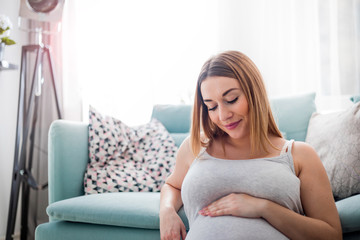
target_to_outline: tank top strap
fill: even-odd
[[[202,157],[206,151],[206,147],[201,147],[199,154],[196,156],[192,163],[190,167],[191,169],[192,165],[194,165],[198,160],[198,159]]]
[[[292,139],[288,141],[287,154],[291,156],[292,159],[292,155],[291,151],[292,153],[292,148],[294,141],[294,139]]]
[[[286,140],[286,141],[283,147],[280,155],[284,155],[287,156],[288,162],[289,165],[293,173],[295,174],[295,170],[294,163],[292,155],[292,148],[294,141],[293,139],[289,140]]]
[[[199,158],[200,157],[206,152],[207,148],[205,147],[201,147],[200,151],[196,158]]]
[[[291,151],[294,140],[292,139],[290,140],[286,140],[286,141],[282,148],[280,155],[287,154],[287,155],[291,155]]]

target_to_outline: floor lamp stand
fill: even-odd
[[[58,118],[61,119],[62,115],[60,110],[59,99],[54,73],[53,64],[50,47],[42,45],[27,45],[22,47],[21,66],[19,89],[19,95],[17,119],[16,133],[15,150],[10,199],[8,217],[6,236],[6,240],[12,240],[14,233],[20,189],[22,194],[21,201],[21,224],[20,239],[23,240],[27,239],[30,189],[39,190],[46,188],[48,184],[39,185],[34,178],[31,172],[32,167],[34,143],[34,138],[37,119],[39,111],[39,103],[41,96],[41,89],[43,83],[39,80],[44,61],[47,60],[51,75],[51,83],[56,105]],[[32,52],[36,52],[36,60],[31,85],[30,95],[26,101],[26,83],[27,55]],[[28,140],[30,141],[30,146],[26,145]]]

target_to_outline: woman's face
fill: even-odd
[[[212,76],[214,77],[209,77],[204,80],[201,85],[201,92],[204,102],[208,109],[210,119],[214,123],[222,130],[228,134],[232,139],[240,139],[249,136],[249,110],[248,103],[237,79],[226,77]]]

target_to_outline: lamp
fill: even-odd
[[[44,60],[49,68],[51,77],[50,82],[55,99],[58,118],[62,118],[55,78],[52,55],[50,46],[43,43],[43,35],[49,35],[60,31],[63,6],[65,0],[21,0],[20,4],[19,19],[19,28],[26,31],[36,34],[38,43],[22,46],[18,109],[14,160],[8,219],[6,235],[6,240],[13,239],[15,224],[20,187],[22,191],[21,207],[21,240],[27,239],[30,188],[36,190],[40,190],[47,187],[47,183],[40,185],[37,183],[32,174],[32,166],[35,130],[37,119],[39,112],[39,104],[42,94],[42,87],[45,80],[43,74]],[[28,54],[36,52],[36,58],[31,83],[30,92],[26,89],[28,61]],[[28,100],[26,94],[29,92]]]

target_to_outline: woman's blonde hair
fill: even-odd
[[[270,105],[262,77],[258,69],[252,61],[247,56],[240,52],[236,51],[226,51],[215,56],[206,61],[202,68],[198,78],[195,95],[192,117],[191,133],[190,138],[193,153],[196,157],[199,153],[201,148],[209,145],[216,138],[226,136],[226,133],[223,131],[210,120],[207,107],[204,103],[201,93],[201,84],[206,78],[214,76],[230,77],[238,80],[241,88],[248,102],[249,107],[250,133],[251,153],[253,154],[257,151],[263,150],[268,152],[266,143],[275,148],[268,138],[269,133],[282,138],[282,135],[277,126],[273,117]],[[202,130],[206,139],[201,139],[200,134]]]

